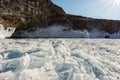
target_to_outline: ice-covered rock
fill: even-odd
[[[2,25],[4,24],[0,24],[0,39],[2,39],[6,38],[11,37],[12,33],[13,34],[15,30],[15,28],[11,27],[6,27],[6,28]]]
[[[67,29],[67,26],[55,25],[51,25],[53,26],[49,26],[48,28],[33,28],[29,30],[24,30],[20,32],[17,32],[21,34],[18,34],[16,32],[16,36],[19,37],[28,37],[37,38],[35,37],[39,38],[37,37],[47,38],[45,37],[50,38],[89,38],[89,32],[86,30],[81,31],[83,30],[76,30],[64,31],[64,29]]]
[[[83,30],[81,33],[81,37],[84,38],[89,38],[90,36],[89,37],[89,32],[87,30]]]

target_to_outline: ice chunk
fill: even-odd
[[[23,70],[28,68],[31,60],[30,54],[29,56],[26,52],[26,54],[20,58],[15,59],[7,60],[3,62],[2,63],[0,71],[0,73],[11,71],[14,72],[19,72]]]
[[[25,53],[25,54],[23,58],[23,62],[20,63],[23,63],[23,66],[26,70],[28,68],[31,60],[31,58],[29,54]]]

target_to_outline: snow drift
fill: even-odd
[[[120,45],[120,40],[100,40],[80,39],[82,40],[76,39],[40,39],[34,40],[36,39],[29,40],[31,39],[12,40],[8,39],[10,40],[0,40],[0,80],[120,80],[120,48],[119,43]]]

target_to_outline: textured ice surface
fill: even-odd
[[[0,40],[0,80],[120,80],[120,40],[101,40],[93,39],[95,40],[87,39],[36,39],[28,39],[14,40],[11,39],[7,40]]]

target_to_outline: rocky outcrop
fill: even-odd
[[[116,32],[120,31],[120,21],[118,20],[113,20],[101,19],[97,19],[86,17],[81,16],[69,15],[68,13],[69,18],[72,22],[73,25],[73,29],[76,29],[74,30],[79,29],[86,29],[90,31],[94,29],[96,29],[100,30],[105,31],[111,34]]]
[[[68,30],[73,29],[86,29],[90,31],[91,30],[95,28],[111,33],[112,33],[116,32],[120,30],[120,21],[112,20],[97,19],[89,18],[81,16],[78,16],[66,14],[62,8],[54,4],[53,4],[51,0],[18,0],[0,0],[0,24],[3,24],[5,28],[8,27],[12,27],[16,28],[16,32],[20,30],[26,30],[34,27],[35,28],[45,28],[51,25],[55,24],[66,25],[68,26]]]
[[[67,17],[67,16],[62,8],[52,3],[51,0],[34,0],[36,1],[32,0],[1,0],[0,3],[1,7],[0,5],[0,10],[1,14],[0,12],[1,19],[5,22],[10,25],[11,23],[12,25],[12,26],[17,28],[20,29],[28,28],[33,27],[44,27],[54,24],[65,24],[65,23],[69,24]]]

